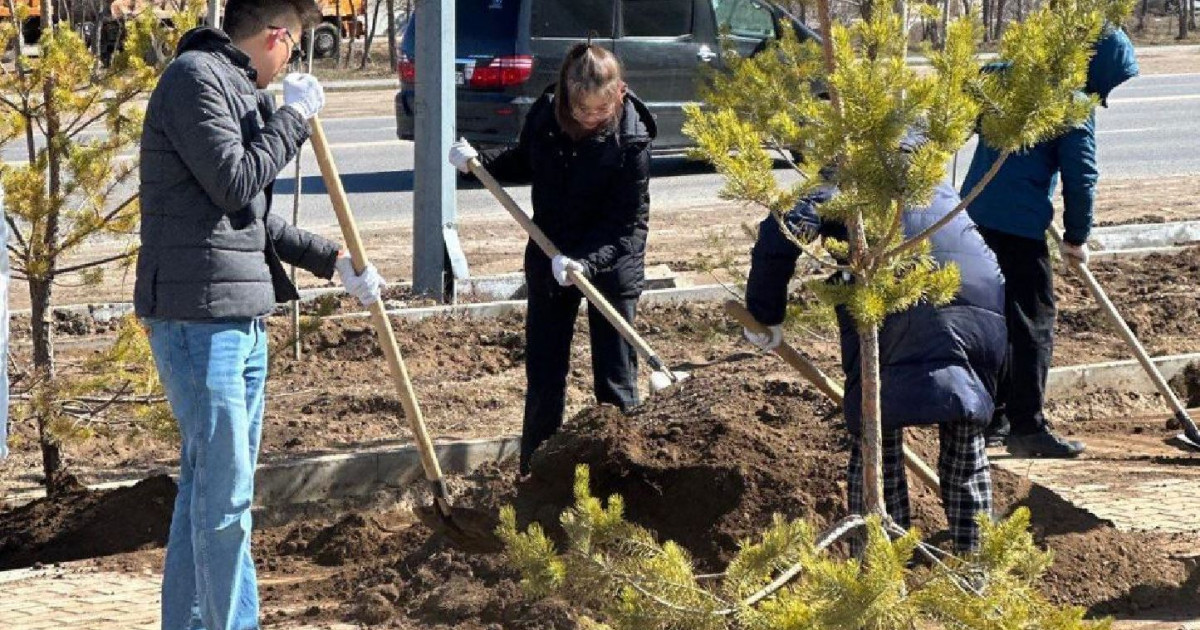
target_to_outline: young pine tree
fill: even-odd
[[[815,282],[809,285],[825,304],[846,308],[859,328],[862,382],[863,449],[868,512],[885,518],[881,476],[878,330],[885,317],[924,301],[940,305],[952,300],[960,284],[956,267],[941,267],[930,257],[928,238],[977,197],[1011,153],[1068,130],[1088,117],[1095,103],[1081,95],[1091,50],[1106,20],[1119,21],[1131,9],[1128,0],[1058,0],[1004,31],[999,58],[1008,65],[1003,72],[981,73],[975,54],[982,27],[970,16],[948,23],[944,49],[927,51],[932,69],[922,73],[907,65],[907,19],[877,3],[871,18],[846,26],[831,22],[828,0],[816,0],[823,41],[821,48],[785,37],[768,51],[748,59],[729,58],[730,72],[714,77],[708,108],[690,107],[685,131],[698,142],[697,155],[712,162],[727,180],[722,197],[763,206],[781,219],[803,193],[820,183],[819,170],[833,166],[839,194],[819,209],[823,218],[845,222],[850,233],[849,241],[824,243],[837,262],[795,243],[823,265],[849,274],[854,281],[836,286]],[[945,173],[945,165],[977,129],[990,145],[1001,149],[1001,157],[975,190],[968,191],[955,211],[915,238],[905,239],[901,221],[904,208],[925,205]],[[776,158],[787,160],[801,177],[797,185],[781,185],[772,169]],[[927,140],[907,156],[898,151],[901,141],[912,129],[921,132]],[[791,162],[792,151],[805,155],[804,163]]]
[[[6,218],[13,235],[7,249],[15,277],[27,283],[31,305],[32,365],[28,403],[14,410],[14,419],[28,418],[36,422],[47,487],[52,492],[61,476],[61,433],[71,433],[79,418],[61,403],[66,394],[80,395],[77,384],[67,387],[56,370],[51,319],[55,286],[71,277],[86,284],[101,282],[105,268],[130,261],[134,253],[132,246],[110,255],[91,255],[97,241],[130,242],[136,233],[139,210],[133,181],[138,166],[132,155],[141,132],[144,97],[151,91],[166,62],[157,52],[171,49],[183,31],[196,23],[197,5],[178,12],[170,29],[147,11],[130,23],[123,50],[105,68],[76,31],[65,22],[43,29],[37,58],[24,57],[14,45],[27,8],[18,6],[19,19],[0,25],[0,50],[17,50],[13,66],[0,71],[0,146],[22,146],[27,160],[0,165],[0,176],[5,192]]]

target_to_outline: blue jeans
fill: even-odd
[[[260,442],[268,357],[265,324],[262,319],[231,321],[186,321],[146,319],[151,347],[166,396],[179,427],[181,446],[179,485],[169,536],[162,589],[162,630],[251,630],[259,628],[259,610],[255,569],[250,549],[253,482]]]

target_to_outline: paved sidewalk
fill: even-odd
[[[140,574],[100,571],[87,566],[69,563],[60,567],[0,572],[0,627],[4,630],[159,630],[159,587],[161,576],[153,573]],[[355,630],[358,626],[346,624],[323,624],[319,625],[272,625],[279,630]]]
[[[159,575],[150,573],[138,574],[103,571],[76,564],[67,564],[57,568],[15,570],[0,573],[0,627],[4,630],[159,630]],[[1113,627],[1119,630],[1200,630],[1200,619],[1179,621],[1141,620],[1116,622]],[[268,625],[274,630],[358,630],[359,625],[334,623],[315,625]]]

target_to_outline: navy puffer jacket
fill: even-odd
[[[939,308],[923,303],[905,312],[888,316],[880,330],[882,424],[886,428],[965,421],[982,427],[991,420],[997,378],[1005,353],[1007,335],[1003,311],[1004,283],[993,253],[984,243],[970,218],[963,212],[932,237],[933,256],[941,263],[958,265],[963,283],[953,303]],[[775,218],[769,217],[760,224],[758,239],[754,247],[746,297],[749,310],[764,325],[780,324],[785,316],[787,287],[801,251],[783,234]],[[858,434],[861,415],[861,382],[858,333],[847,311],[838,308],[845,387],[845,417],[849,431]],[[820,220],[816,208],[835,193],[828,188],[802,200],[785,218],[790,230],[804,241],[818,235],[846,238],[845,226]],[[948,182],[939,186],[929,207],[906,210],[903,220],[905,234],[911,238],[954,209],[960,199]]]

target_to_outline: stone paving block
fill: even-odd
[[[1047,488],[1065,500],[1122,530],[1129,531],[1152,531],[1168,533],[1188,533],[1200,531],[1200,471],[1176,466],[1114,461],[1076,460],[1032,460],[998,457],[992,461],[996,466],[1021,476]]]

